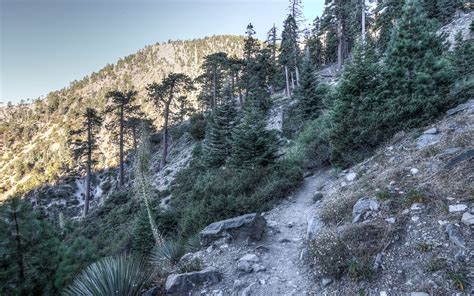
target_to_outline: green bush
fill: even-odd
[[[295,144],[291,149],[289,153],[289,159],[300,162],[307,168],[315,168],[329,164],[330,152],[330,146],[327,140],[327,117],[323,115],[317,119],[308,122],[297,138]]]
[[[192,138],[196,140],[203,140],[205,136],[205,133],[207,122],[203,114],[202,113],[198,113],[190,117],[189,124],[189,132]]]

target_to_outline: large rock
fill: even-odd
[[[171,294],[175,293],[178,294],[186,294],[196,286],[201,285],[205,283],[214,284],[218,283],[222,279],[222,275],[218,271],[213,268],[209,268],[201,271],[179,274],[173,274],[169,275],[166,281],[165,287],[167,292]]]
[[[224,237],[229,236],[234,240],[244,240],[248,238],[256,240],[260,240],[267,224],[266,219],[259,214],[252,213],[254,214],[248,214],[221,221],[215,222],[209,225],[203,230],[200,233],[200,241],[203,246],[208,246],[214,241]]]
[[[313,239],[315,235],[319,232],[322,227],[323,224],[319,218],[319,216],[317,215],[313,215],[309,220],[308,222],[306,234],[306,241],[308,242]]]
[[[418,137],[416,146],[419,149],[438,143],[441,139],[441,134],[423,134],[419,137]]]
[[[469,110],[470,113],[474,112],[474,99],[471,99],[466,102],[466,103],[458,105],[457,107],[450,109],[447,111],[447,115],[450,116],[466,110]]]
[[[237,269],[241,271],[247,272],[251,272],[255,269],[254,268],[255,263],[259,262],[259,257],[254,254],[248,254],[239,259],[237,266]]]
[[[364,214],[365,214],[371,211],[377,211],[379,208],[379,201],[374,198],[364,197],[360,199],[359,199],[353,207],[352,216],[353,214],[353,223],[356,223],[360,221]]]
[[[470,149],[472,150],[468,150],[453,158],[449,160],[449,162],[445,165],[445,169],[448,170],[452,169],[453,168],[458,164],[461,162],[466,161],[468,161],[474,158],[474,149]]]

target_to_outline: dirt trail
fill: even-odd
[[[264,215],[268,223],[264,238],[255,244],[247,246],[237,246],[233,244],[225,245],[211,251],[204,251],[205,262],[209,265],[213,266],[223,273],[223,282],[199,292],[208,295],[313,295],[317,294],[312,273],[300,258],[301,254],[304,250],[304,246],[308,223],[309,219],[317,214],[321,202],[313,202],[314,194],[332,180],[331,173],[327,169],[305,179],[303,185],[297,191]],[[237,270],[237,260],[247,254],[254,254],[258,256],[259,260],[258,264],[266,268],[265,270],[246,273]]]

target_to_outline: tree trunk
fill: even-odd
[[[362,18],[361,22],[362,30],[361,34],[362,38],[361,37],[362,42],[362,46],[363,50],[365,46],[366,32],[366,23],[365,6],[365,0],[361,0],[361,6]]]
[[[285,66],[285,72],[286,88],[286,93],[288,97],[291,97],[290,90],[289,81],[288,72],[288,68],[289,67]]]
[[[17,265],[18,263],[19,271],[19,281],[22,282],[25,280],[25,270],[23,257],[23,253],[21,239],[18,222],[16,213],[17,214],[16,210],[11,214],[13,214],[13,218],[15,225],[15,235],[18,252]]]
[[[293,72],[290,72],[291,82],[291,86],[292,88],[290,89],[294,90],[295,88],[295,82]]]
[[[337,55],[337,65],[339,71],[342,67],[343,59],[342,55],[343,49],[342,24],[342,22],[340,18],[339,17],[337,26],[338,28],[338,35],[339,39]]]
[[[170,106],[173,96],[172,92],[174,91],[172,89],[170,92],[170,96],[169,101],[165,103],[164,117],[163,136],[163,150],[161,162],[160,167],[160,169],[164,167],[166,163],[167,159],[168,149],[168,131],[169,111]]]
[[[119,167],[119,186],[122,187],[124,186],[124,107],[122,104],[120,107],[120,121],[119,142]]]
[[[217,106],[217,88],[216,75],[216,69],[214,69],[213,72],[213,96],[212,109],[214,110]]]
[[[297,86],[299,86],[299,79],[300,81],[299,77],[299,73],[298,66],[295,66],[296,83]]]
[[[91,187],[91,176],[92,154],[92,141],[91,128],[91,124],[92,123],[88,122],[87,133],[88,142],[87,143],[87,150],[88,148],[87,155],[87,161],[86,176],[85,183],[86,181],[86,186],[84,210],[84,216],[88,215],[90,197]]]
[[[239,79],[237,75],[236,78],[237,81],[236,82],[238,90],[239,100],[240,106],[242,110],[243,108],[244,103],[243,99],[241,86],[239,84]]]

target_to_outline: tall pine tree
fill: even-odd
[[[387,117],[386,128],[395,131],[400,128],[408,128],[418,126],[439,115],[450,103],[447,95],[452,82],[452,74],[447,60],[443,56],[444,45],[441,39],[436,33],[435,28],[427,17],[419,0],[407,0],[403,8],[403,13],[392,37],[385,62],[384,82],[381,89],[381,94],[385,99],[386,109],[384,113]]]

